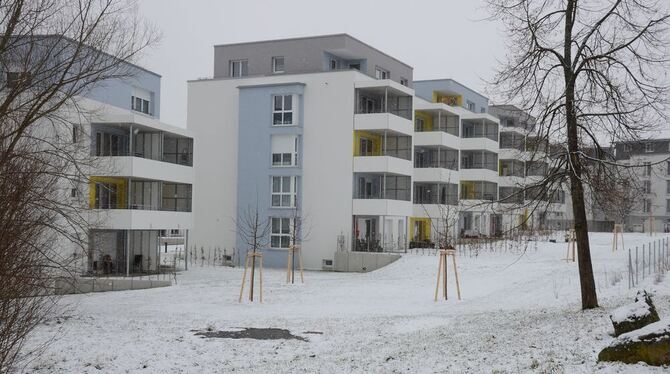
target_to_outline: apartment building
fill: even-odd
[[[257,212],[270,226],[267,244],[263,249],[265,264],[284,267],[294,220],[301,219],[303,256],[307,269],[332,269],[335,251],[341,250],[378,252],[404,250],[409,246],[434,246],[437,223],[444,220],[445,207],[455,214],[452,235],[471,236],[495,235],[504,229],[503,216],[498,210],[499,181],[500,119],[489,113],[488,98],[451,79],[413,81],[412,67],[346,34],[232,44],[215,46],[214,78],[190,81],[188,85],[188,125],[198,136],[198,152],[195,156],[195,187],[193,245],[236,249],[238,262],[249,248],[237,225],[251,212]]]
[[[623,142],[615,144],[615,155],[617,162],[635,167],[634,172],[638,178],[638,185],[640,196],[639,202],[635,205],[625,224],[625,230],[643,232],[670,232],[670,139],[652,139],[643,141]]]
[[[187,236],[192,227],[191,205],[193,180],[193,138],[187,130],[160,122],[160,75],[136,66],[130,66],[134,73],[132,78],[118,78],[100,85],[78,99],[78,104],[84,109],[85,120],[73,130],[73,141],[81,142],[85,152],[89,152],[92,160],[86,171],[89,184],[73,187],[70,196],[73,204],[79,203],[86,208],[90,222],[89,245],[78,265],[80,272],[89,275],[131,275],[153,273],[159,270],[161,248],[159,239],[162,232],[183,232]]]

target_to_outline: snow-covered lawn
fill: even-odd
[[[613,340],[608,315],[616,307],[633,301],[637,288],[629,290],[626,271],[627,251],[611,252],[611,234],[594,234],[590,236],[601,309],[580,312],[579,286],[576,263],[565,263],[566,243],[531,243],[525,253],[483,252],[476,257],[458,256],[463,301],[457,301],[451,277],[448,301],[433,301],[438,263],[436,256],[407,255],[383,269],[365,274],[306,272],[304,285],[285,285],[285,271],[265,269],[264,304],[237,303],[242,269],[218,267],[196,267],[180,275],[176,286],[147,290],[88,294],[64,297],[62,316],[38,328],[25,349],[29,352],[48,339],[54,339],[43,353],[33,355],[25,368],[27,372],[100,373],[144,372],[149,373],[452,373],[507,373],[528,372],[565,373],[618,372],[632,373],[668,371],[643,365],[597,364],[597,353]],[[190,330],[232,330],[245,327],[285,329],[310,341],[201,338]],[[670,316],[670,279],[657,284],[648,277],[641,285],[652,293],[661,318]],[[635,247],[651,240],[641,234],[625,234],[626,245]]]

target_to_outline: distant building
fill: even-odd
[[[516,227],[523,210],[507,216],[496,201],[516,187],[515,183],[547,171],[540,165],[526,165],[526,139],[532,136],[532,119],[512,107],[489,107],[488,98],[451,79],[413,81],[413,69],[406,64],[346,34],[232,44],[215,46],[214,77],[188,83],[188,125],[197,135],[198,151],[195,155],[194,229],[191,241],[198,246],[237,249],[239,260],[249,248],[235,232],[235,221],[246,209],[258,207],[261,216],[272,222],[268,248],[263,248],[265,264],[285,266],[292,218],[298,216],[306,217],[309,235],[302,244],[306,269],[332,269],[335,251],[403,251],[412,246],[434,246],[436,224],[444,207],[453,207],[457,215],[452,235],[471,236],[492,236]],[[531,228],[541,228],[564,223],[565,216],[559,214],[565,194],[557,194],[553,216],[529,221]]]

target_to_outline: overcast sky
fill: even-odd
[[[490,79],[498,60],[504,57],[503,39],[496,24],[481,20],[487,16],[481,0],[366,0],[340,0],[331,2],[316,0],[244,0],[240,1],[202,0],[140,0],[140,12],[163,33],[161,43],[146,54],[140,64],[162,76],[161,120],[177,126],[186,127],[186,80],[213,76],[213,46],[217,44],[338,33],[347,33],[414,67],[414,79],[452,78],[484,94],[485,84],[484,79]]]

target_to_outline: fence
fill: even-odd
[[[234,266],[237,264],[236,260],[238,260],[234,249],[230,249],[218,247],[209,247],[207,248],[195,245],[189,248],[185,256],[188,263],[188,267],[219,266]]]
[[[640,279],[644,280],[647,277],[657,277],[662,275],[670,269],[670,258],[669,239],[665,238],[652,241],[647,244],[642,245],[642,248],[636,245],[635,249],[629,248],[628,253],[628,279],[629,289],[638,286]]]

